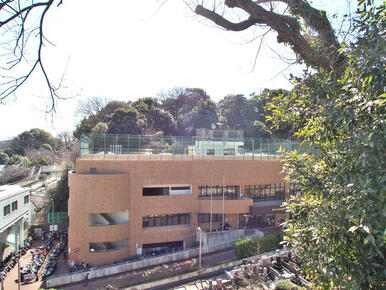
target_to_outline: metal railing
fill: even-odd
[[[225,140],[221,141],[215,140],[206,140],[201,137],[191,136],[175,136],[153,135],[107,134],[82,134],[80,141],[80,156],[85,158],[85,155],[114,155],[116,159],[120,155],[128,155],[147,156],[143,159],[203,159],[222,159],[257,159],[274,159],[278,156],[283,154],[284,149],[286,152],[296,150],[300,153],[313,153],[315,149],[315,145],[311,146],[309,144],[283,139],[251,138],[243,137],[242,141],[237,141]],[[130,160],[130,156],[125,157]]]

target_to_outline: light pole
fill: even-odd
[[[201,270],[202,266],[202,230],[199,226],[197,229],[199,232],[199,267]]]

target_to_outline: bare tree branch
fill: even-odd
[[[235,31],[241,31],[246,29],[256,24],[261,23],[262,23],[260,20],[256,19],[250,18],[244,21],[238,23],[234,23],[226,19],[220,15],[211,10],[207,9],[200,5],[198,5],[195,10],[195,14],[196,13],[202,16],[211,20],[218,25],[219,25],[228,30]]]
[[[6,80],[0,82],[0,105],[9,96],[14,93],[30,78],[34,71],[39,69],[43,76],[50,95],[50,106],[47,112],[54,113],[56,110],[56,102],[60,98],[57,92],[61,84],[55,87],[50,80],[42,59],[42,52],[45,42],[51,43],[45,38],[43,30],[45,17],[55,0],[42,1],[38,2],[28,0],[22,1],[18,0],[17,2],[10,0],[8,1],[0,0],[0,34],[4,38],[9,39],[10,43],[14,43],[12,51],[8,56],[8,59],[13,56],[13,58],[5,62],[7,66],[0,69],[7,71],[11,71],[24,60],[28,64],[30,60],[26,58],[25,51],[27,45],[30,37],[33,33],[37,32],[37,48],[35,58],[30,65],[26,73],[17,77],[2,77]],[[37,23],[29,27],[28,19],[32,12],[37,12],[39,17]],[[12,33],[17,33],[15,38]],[[63,4],[61,0],[58,5]]]
[[[261,0],[257,1],[247,0],[223,0],[224,4],[230,8],[239,8],[249,15],[248,19],[239,23],[234,23],[228,20],[226,17],[204,7],[200,4],[196,4],[196,14],[205,17],[218,25],[228,30],[237,31],[244,30],[257,24],[265,24],[278,33],[277,40],[280,43],[286,43],[291,45],[294,51],[304,59],[309,64],[315,67],[320,67],[325,70],[334,72],[338,74],[342,72],[345,66],[345,57],[339,53],[339,43],[328,19],[325,12],[314,8],[305,0]],[[274,2],[281,2],[288,5],[290,16],[280,14],[272,11],[274,6],[271,5],[271,10],[265,9],[261,4],[271,4]],[[300,29],[301,25],[297,19],[299,18],[318,35],[310,37]],[[316,40],[319,45],[316,49],[312,40]]]

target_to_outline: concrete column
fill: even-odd
[[[19,232],[20,238],[20,247],[24,247],[24,241],[25,243],[24,234],[24,223],[23,219],[19,221],[20,223],[20,234]]]
[[[18,248],[18,234],[19,226],[17,221],[14,225],[14,237],[15,235],[14,239],[15,238],[14,242],[15,248],[15,252],[17,252]]]

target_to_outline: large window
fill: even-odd
[[[89,225],[92,226],[102,226],[117,225],[122,224],[128,222],[128,211],[119,211],[121,212],[105,213],[93,213],[89,214]]]
[[[198,214],[198,222],[201,223],[209,223],[210,221],[210,214],[208,213],[202,213]],[[222,214],[212,214],[212,222],[222,222]]]
[[[238,186],[223,186],[217,185],[215,186],[199,186],[199,190],[198,194],[200,198],[206,198],[221,199],[223,196],[223,188],[224,190],[224,198],[227,199],[238,199],[240,195],[239,193],[240,191],[240,187]]]
[[[141,219],[143,219],[143,227],[153,227],[166,226],[177,225],[190,224],[190,214],[186,213],[182,213],[184,214],[161,215],[155,215],[145,216]]]
[[[6,205],[8,206],[4,206],[3,211],[3,216],[6,216],[10,214],[10,205]]]
[[[12,212],[18,209],[18,202],[16,201],[15,200],[12,204]]]
[[[29,203],[29,195],[25,195],[27,196],[24,196],[24,204],[25,204]]]
[[[245,186],[245,195],[251,198],[255,201],[279,200],[284,200],[285,198],[285,183],[278,183],[280,184],[275,184],[255,185],[251,185]]]
[[[118,250],[127,247],[128,247],[128,239],[123,239],[121,240],[115,241],[103,242],[89,243],[89,251],[92,252],[100,252]]]

